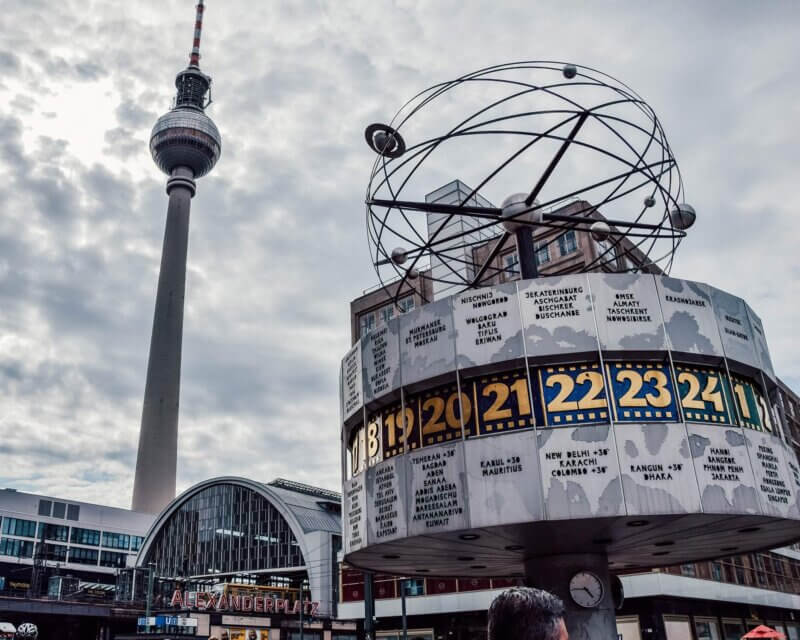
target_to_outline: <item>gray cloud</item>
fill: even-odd
[[[705,281],[745,297],[763,319],[779,376],[799,385],[800,347],[794,338],[800,277],[794,240],[797,130],[791,124],[799,100],[792,64],[800,52],[796,7],[791,3],[619,3],[591,8],[557,2],[506,2],[501,12],[491,2],[329,2],[255,3],[233,0],[208,4],[201,66],[214,77],[212,115],[223,135],[223,156],[213,174],[200,180],[192,211],[183,362],[179,489],[210,475],[234,473],[267,480],[279,475],[335,488],[339,485],[337,370],[349,342],[348,301],[376,282],[365,243],[363,193],[373,157],[363,142],[363,128],[370,122],[388,120],[403,103],[423,87],[502,60],[568,59],[605,70],[636,88],[660,114],[700,219],[680,252],[673,275]],[[153,121],[171,104],[174,74],[188,63],[193,3],[145,0],[132,6],[100,0],[89,14],[79,0],[11,0],[0,15],[4,77],[0,86],[0,394],[0,484],[125,506],[129,503],[166,203],[163,178],[148,160],[147,140]],[[80,130],[54,129],[62,115],[53,103],[74,95],[86,96]],[[452,159],[465,172],[479,157]],[[449,165],[435,175],[451,178]]]

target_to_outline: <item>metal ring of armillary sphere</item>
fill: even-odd
[[[591,234],[600,248],[582,270],[635,271],[659,269],[670,272],[675,250],[696,218],[692,206],[685,204],[680,170],[655,111],[632,89],[607,74],[585,66],[549,61],[524,61],[488,67],[423,90],[402,106],[389,124],[371,124],[364,135],[376,155],[366,191],[367,226],[371,257],[382,285],[395,301],[414,288],[427,300],[422,280],[428,278],[441,286],[460,290],[484,286],[519,274],[513,261],[502,262],[498,259],[512,246],[520,227],[549,228],[544,244],[558,244],[561,236],[572,230]],[[456,178],[458,188],[433,191]]]

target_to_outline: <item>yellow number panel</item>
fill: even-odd
[[[679,416],[676,404],[673,382],[667,365],[658,363],[633,363],[611,362],[606,365],[611,386],[615,421],[620,422],[664,422],[679,421]]]
[[[538,369],[540,395],[544,411],[546,426],[563,426],[609,422],[609,409],[602,372],[598,364],[572,365],[545,367]]]

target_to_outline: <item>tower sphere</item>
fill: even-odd
[[[176,167],[185,166],[192,170],[195,178],[202,177],[213,169],[221,153],[221,137],[215,124],[202,110],[191,107],[177,107],[160,117],[153,128],[150,141],[150,150],[154,161],[161,170],[169,176]]]
[[[506,198],[501,205],[502,212],[500,217],[503,228],[512,234],[522,227],[541,222],[542,218],[540,210],[532,209],[540,203],[534,201],[530,207],[524,203],[528,194],[522,193],[517,193]]]

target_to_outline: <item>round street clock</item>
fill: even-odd
[[[593,573],[586,571],[580,571],[572,576],[569,583],[569,589],[570,595],[574,602],[580,606],[586,608],[592,608],[597,606],[602,600],[604,593],[604,589],[601,580]]]

